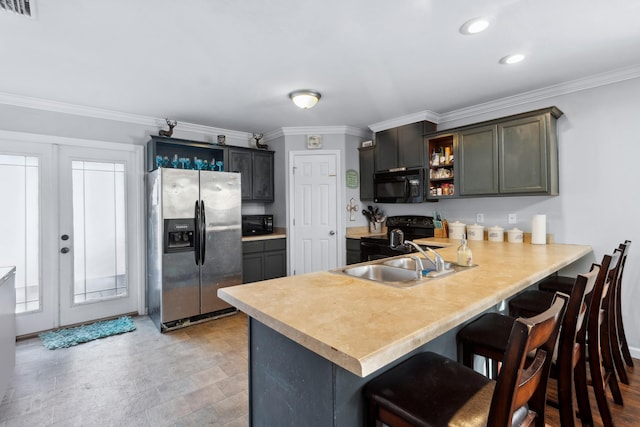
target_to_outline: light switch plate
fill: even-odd
[[[511,224],[516,224],[517,222],[517,217],[516,213],[512,213],[508,214],[508,223]]]
[[[476,221],[479,225],[480,224],[484,223],[484,214],[482,213],[478,213],[476,216]]]

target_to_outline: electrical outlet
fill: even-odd
[[[511,224],[516,224],[517,220],[517,218],[516,213],[512,213],[508,214],[508,223]]]
[[[482,213],[478,213],[476,216],[476,221],[479,225],[480,224],[484,223],[484,214]]]

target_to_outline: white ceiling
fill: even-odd
[[[35,0],[36,19],[22,18],[0,10],[0,93],[37,98],[83,106],[249,132],[266,132],[284,127],[344,125],[365,128],[371,124],[423,111],[441,114],[509,96],[640,64],[640,1],[636,0],[291,0],[121,0],[99,1],[73,0]],[[311,110],[300,110],[286,97],[291,90],[311,88],[323,93],[320,103]],[[483,15],[492,16],[493,24],[484,34],[464,36],[457,31],[466,20]],[[528,55],[524,62],[510,66],[498,64],[500,58],[516,51]]]

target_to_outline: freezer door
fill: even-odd
[[[241,211],[240,174],[234,173],[207,171],[200,171],[200,191],[201,201],[204,206],[205,234],[204,239],[203,260],[201,268],[201,312],[205,314],[230,307],[230,305],[217,297],[217,290],[223,287],[242,284]]]
[[[200,314],[200,300],[199,267],[196,263],[194,251],[176,252],[169,252],[165,250],[162,255],[162,324]],[[168,219],[195,219],[195,204],[199,198],[199,178],[198,171],[162,168],[162,187],[163,227]]]

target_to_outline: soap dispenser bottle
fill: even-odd
[[[461,266],[473,266],[472,254],[471,249],[468,247],[465,234],[462,234],[461,243],[457,250],[457,264]]]

